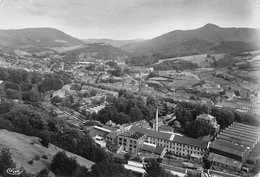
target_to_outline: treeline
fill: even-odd
[[[111,158],[96,164],[95,164],[91,167],[91,171],[90,171],[84,166],[82,166],[78,164],[76,159],[74,158],[70,158],[64,153],[66,152],[58,152],[54,157],[51,163],[50,170],[56,175],[61,176],[65,176],[72,177],[70,176],[77,177],[101,177],[110,176],[115,177],[119,176],[134,177],[133,173],[131,171],[127,170],[121,165],[114,163],[113,159]]]
[[[154,69],[157,70],[175,70],[179,71],[186,70],[192,70],[198,68],[198,65],[197,64],[187,60],[183,60],[177,59],[175,60],[163,61],[165,62],[161,63],[156,65],[154,65]]]
[[[96,146],[92,139],[87,135],[69,125],[62,119],[56,117],[52,117],[42,109],[38,107],[38,108],[31,105],[27,105],[13,102],[9,101],[2,101],[0,104],[0,129],[5,129],[30,136],[36,136],[40,138],[43,145],[47,147],[49,142],[63,149],[71,152],[81,156],[92,161],[96,162],[100,162],[108,156],[105,151],[100,148]]]
[[[225,128],[232,124],[234,121],[254,126],[259,126],[260,128],[260,121],[256,115],[247,113],[242,113],[230,108],[218,108],[216,107],[203,104],[194,103],[190,102],[177,102],[172,99],[168,98],[170,99],[164,99],[170,102],[174,102],[177,106],[175,110],[176,120],[179,121],[182,127],[185,128],[187,123],[193,121],[195,121],[196,117],[204,113],[209,114],[215,117],[221,129]]]
[[[102,161],[101,163],[94,164],[91,168],[91,171],[88,171],[88,169],[78,164],[75,158],[70,158],[64,153],[66,152],[58,152],[54,157],[51,163],[51,171],[56,175],[62,176],[85,177],[117,177],[121,176],[130,177],[136,177],[136,176],[132,171],[125,169],[123,165],[115,163],[113,157],[106,161]],[[157,158],[159,159],[145,159],[146,163],[144,166],[145,173],[144,177],[178,177],[178,175],[175,175],[170,173],[160,166],[161,160],[161,159]]]
[[[154,118],[156,109],[155,106],[155,102],[154,98],[150,97],[147,98],[147,102],[145,105],[144,99],[146,99],[139,96],[135,96],[132,92],[123,90],[119,93],[120,97],[116,99],[112,100],[112,102],[99,112],[96,114],[92,114],[91,117],[93,119],[99,121],[104,124],[108,121],[111,120],[117,124],[121,124],[133,122],[145,119],[149,121]]]
[[[68,74],[64,72],[54,73],[42,74],[34,72],[29,72],[25,70],[19,69],[1,68],[0,66],[0,80],[5,81],[4,84],[4,90],[6,98],[23,100],[24,101],[35,102],[39,101],[41,97],[41,93],[44,93],[51,90],[57,90],[61,88],[65,84],[70,84],[73,78]]]
[[[141,66],[146,66],[156,63],[161,59],[164,57],[160,54],[154,54],[151,56],[133,56],[129,57],[129,58],[126,62],[126,64],[130,65]]]

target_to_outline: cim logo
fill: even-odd
[[[19,175],[24,171],[21,169],[13,168],[9,168],[5,171],[10,175]]]

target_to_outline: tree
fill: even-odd
[[[16,90],[12,89],[7,89],[6,92],[6,97],[12,99],[21,99],[22,97],[20,92]]]
[[[91,96],[96,96],[97,92],[97,90],[92,89],[89,93],[90,96],[93,97]]]
[[[209,124],[205,122],[194,120],[196,121],[187,122],[185,129],[185,132],[189,137],[194,138],[198,138],[198,137],[210,134],[213,130],[213,127]]]
[[[8,113],[10,111],[14,104],[12,103],[14,102],[8,101],[4,101],[0,103],[0,113],[3,114]]]
[[[41,138],[40,142],[44,147],[48,148],[49,147],[50,137],[50,133],[46,130],[45,130],[41,132],[39,136]]]
[[[12,159],[11,154],[8,148],[4,148],[1,150],[0,159],[0,175],[2,175],[6,174],[6,170],[9,168],[14,168],[15,166],[15,164]]]
[[[4,88],[5,90],[10,89],[16,90],[19,91],[20,89],[20,85],[12,82],[6,82]]]
[[[128,177],[134,177],[134,176],[131,171],[127,170],[121,165],[111,162],[102,161],[102,162],[92,165],[91,170],[92,176],[99,177],[117,177],[121,176]]]
[[[26,92],[30,91],[33,87],[33,84],[29,83],[22,83],[20,84],[21,88],[21,91],[25,92],[26,90]]]
[[[119,113],[118,114],[118,115],[115,120],[115,123],[120,124],[130,123],[130,118],[131,120],[130,116],[129,116],[126,114],[121,112]]]
[[[51,172],[52,170],[55,174],[59,175],[72,176],[74,172],[75,172],[78,166],[77,162],[75,158],[70,158],[66,155],[64,151],[59,151],[53,158],[51,164]]]
[[[85,177],[90,176],[88,169],[84,166],[79,166],[75,171],[72,177]]]
[[[131,122],[133,122],[137,121],[142,120],[144,116],[140,110],[141,109],[135,108],[137,107],[132,107],[129,112],[129,114],[131,117]]]
[[[51,99],[52,104],[54,104],[61,103],[63,99],[61,98],[57,95],[55,96]]]
[[[144,168],[146,172],[146,175],[144,176],[149,177],[163,177],[164,175],[164,171],[160,165],[157,161],[156,159],[149,159],[145,165]]]
[[[48,177],[49,171],[47,168],[42,169],[39,173],[38,173],[36,177]]]

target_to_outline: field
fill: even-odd
[[[47,166],[48,167],[53,157],[57,152],[61,151],[63,150],[59,148],[51,144],[50,143],[49,148],[47,148],[43,147],[39,142],[37,137],[32,137],[23,135],[18,133],[12,132],[5,130],[1,129],[3,130],[0,130],[0,149],[5,148],[9,148],[11,153],[12,153],[12,157],[14,161],[17,165],[17,167],[19,167],[23,166],[26,170],[27,172],[32,173],[37,173],[41,170]],[[91,166],[95,163],[72,153],[66,151],[66,154],[70,157],[76,157],[77,160],[79,164],[86,166],[87,168],[91,168]],[[40,159],[38,160],[34,160],[33,164],[31,165],[27,162],[39,155]],[[41,158],[44,154],[45,155],[49,158],[47,160],[42,158]]]
[[[154,65],[159,64],[165,61],[176,60],[176,59],[185,60],[191,61],[198,64],[203,63],[204,63],[207,58],[207,56],[206,58],[207,54],[201,54],[199,55],[193,55],[189,56],[177,57],[172,58],[164,59],[159,60],[158,62],[153,64]],[[218,60],[224,56],[224,54],[213,54],[210,56],[214,56],[216,60]]]

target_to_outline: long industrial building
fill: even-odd
[[[215,141],[211,143],[209,148],[210,154],[210,158],[212,162],[214,168],[223,168],[235,171],[240,171],[251,153],[259,142],[260,136],[260,128],[258,127],[248,125],[240,123],[234,122],[234,123],[219,133]]]

